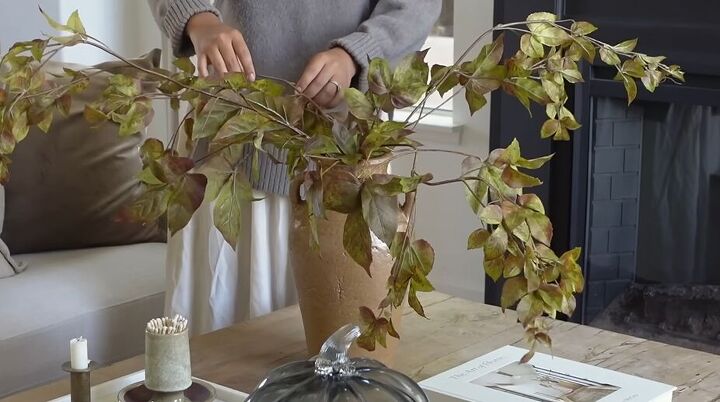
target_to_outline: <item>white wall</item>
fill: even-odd
[[[484,285],[483,256],[481,251],[466,251],[467,236],[480,225],[466,202],[462,182],[450,185],[435,187],[422,187],[419,191],[417,204],[416,237],[428,239],[434,247],[436,254],[435,269],[431,275],[431,279],[438,290],[465,298],[482,301],[484,297]],[[481,156],[487,156],[490,124],[490,103],[470,118],[463,95],[458,95],[454,104],[455,119],[465,122],[462,126],[454,129],[441,129],[434,127],[419,127],[417,138],[427,147],[454,150]],[[493,8],[491,0],[455,0],[455,50],[456,58],[478,36],[493,25]],[[461,174],[460,165],[463,157],[454,155],[434,153],[423,153],[418,157],[417,172],[434,172],[436,180],[457,178]],[[392,165],[395,173],[408,173],[412,160],[408,158]]]
[[[51,16],[63,23],[74,10],[78,10],[88,33],[104,42],[111,48],[126,57],[135,57],[146,53],[154,48],[163,48],[162,36],[152,17],[146,0],[0,0],[0,42],[3,52],[15,42],[41,37],[45,34],[55,34],[38,10],[38,4]],[[85,65],[91,65],[113,59],[113,57],[93,47],[82,45],[65,49],[58,55],[57,60]],[[170,138],[166,103],[155,101],[156,116],[148,130],[150,135],[163,139]]]
[[[22,0],[0,0],[0,36],[0,47],[3,53],[6,52],[11,45],[16,42],[40,37],[42,32],[50,32],[51,30],[47,28],[47,24],[44,18],[40,13],[38,9],[38,5],[42,7],[48,14],[55,16],[59,15],[59,0],[38,0],[34,1]]]
[[[146,0],[59,0],[59,20],[64,22],[73,11],[78,11],[88,33],[99,39],[124,56],[138,56],[145,53],[154,48],[162,48],[160,32],[153,20]],[[65,61],[90,65],[113,59],[112,57],[95,48],[83,46],[66,49],[62,57]]]

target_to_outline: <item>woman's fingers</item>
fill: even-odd
[[[333,71],[329,66],[325,65],[318,73],[309,84],[303,92],[307,96],[311,98],[315,97],[328,85],[330,81],[333,76]]]
[[[311,96],[305,91],[308,87],[322,70],[324,66],[324,62],[319,55],[312,57],[306,66],[301,76],[297,81],[296,88],[298,92],[302,92],[309,96]]]
[[[220,44],[219,51],[222,57],[227,70],[227,72],[242,72],[243,70],[231,42],[224,42]]]
[[[339,98],[339,90],[337,86],[330,80],[322,89],[313,99],[317,104],[327,107],[334,107],[333,102],[335,98]]]
[[[349,87],[357,71],[357,67],[351,56],[341,48],[332,48],[332,49],[316,54],[307,65],[302,75],[297,83],[297,91],[311,98],[321,107],[333,107],[340,103],[342,96],[342,89]]]
[[[245,71],[246,78],[250,81],[254,81],[256,75],[255,70],[250,51],[242,35],[238,31],[232,41],[232,46],[236,55],[240,62],[242,66],[243,71]]]
[[[212,13],[206,12],[197,14],[191,18],[186,25],[186,30],[198,55],[198,66],[199,74],[204,77],[208,76],[208,65],[213,65],[214,73],[221,76],[229,72],[245,71],[248,80],[253,81],[255,77],[255,72],[249,50],[241,33],[237,30],[221,22],[217,16]]]
[[[228,72],[225,62],[218,48],[211,48],[207,55],[209,59],[210,63],[213,67],[214,73],[222,77],[222,76]]]
[[[208,63],[206,55],[203,53],[198,53],[198,70],[199,76],[204,78],[208,76]]]

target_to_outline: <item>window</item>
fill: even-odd
[[[443,0],[443,2],[441,14],[430,35],[423,46],[423,49],[430,49],[426,58],[426,60],[430,66],[437,64],[446,65],[451,65],[454,61],[454,0]],[[450,95],[446,94],[446,98],[442,98],[437,94],[432,94],[426,103],[425,107],[427,111],[434,108],[439,108],[437,111],[423,120],[424,124],[435,126],[449,127],[453,127],[453,99],[445,102]],[[394,115],[394,119],[399,120],[403,120],[407,118],[413,107],[396,111]]]

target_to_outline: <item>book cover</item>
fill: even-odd
[[[506,346],[421,382],[431,402],[453,402],[460,401],[485,402],[671,402],[675,387],[606,369],[540,353],[536,353],[532,360],[527,364],[518,363],[527,350],[511,346]]]

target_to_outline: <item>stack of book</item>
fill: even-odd
[[[526,402],[530,401],[545,402],[671,402],[675,387],[606,369],[548,355],[537,352],[528,364],[519,364],[520,359],[528,350],[510,346],[506,346],[426,380],[420,383],[432,402],[455,402],[460,401],[483,402]]]

